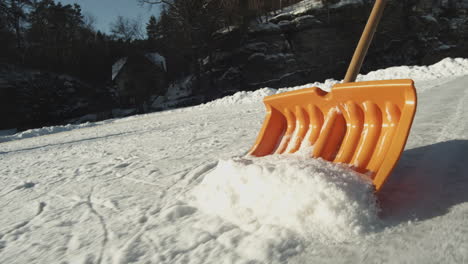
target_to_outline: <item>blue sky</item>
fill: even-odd
[[[76,3],[81,6],[83,14],[91,13],[96,19],[95,27],[99,30],[109,33],[109,24],[114,21],[116,17],[120,15],[129,18],[140,18],[144,27],[151,15],[158,15],[159,11],[158,6],[153,5],[151,9],[148,5],[141,7],[136,0],[55,0],[56,2],[60,2],[63,4],[71,4]]]

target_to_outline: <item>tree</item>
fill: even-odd
[[[89,29],[91,31],[96,31],[95,28],[96,23],[97,19],[97,17],[91,13],[87,12],[86,12],[83,17],[83,21],[85,28]]]
[[[128,42],[133,41],[131,40],[142,38],[142,34],[141,25],[139,19],[134,19],[126,18],[122,16],[118,16],[114,22],[110,24],[111,28],[111,33],[114,38]]]
[[[44,0],[35,2],[32,6],[32,10],[29,15],[30,26],[27,32],[27,36],[30,43],[39,57],[36,58],[38,63],[45,63],[48,61],[51,70],[58,69],[66,69],[62,67],[72,65],[76,62],[72,50],[78,45],[80,45],[79,38],[84,26],[83,18],[80,6],[76,4],[72,5],[63,5],[60,3],[56,3],[52,0]]]
[[[2,0],[0,3],[0,15],[5,18],[5,22],[6,22],[9,28],[11,28],[14,33],[16,41],[16,45],[18,49],[21,49],[23,45],[23,25],[26,19],[25,8],[31,4],[31,0]]]
[[[212,34],[215,30],[219,29],[222,24],[223,18],[223,12],[221,12],[221,4],[222,0],[156,0],[138,0],[142,4],[160,4],[163,6],[163,10],[157,23],[156,31],[163,34],[157,37],[172,37],[168,34],[180,36],[183,38],[183,43],[187,44],[189,48],[196,46],[201,46],[203,41],[204,36]]]
[[[146,28],[147,36],[148,40],[153,41],[157,38],[157,25],[158,23],[155,16],[151,16],[148,23],[147,22]]]

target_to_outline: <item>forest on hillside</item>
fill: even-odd
[[[149,1],[134,1],[134,5],[158,5],[162,10],[160,17],[153,16],[147,21],[140,21],[131,17],[117,16],[110,26],[110,32],[101,32],[95,28],[96,16],[83,13],[79,4],[65,5],[53,0],[0,0],[0,7],[0,99],[2,123],[1,129],[17,127],[22,129],[46,125],[58,124],[68,118],[120,106],[112,89],[111,76],[112,65],[120,58],[142,53],[155,52],[163,54],[168,64],[166,77],[169,83],[198,69],[199,59],[210,51],[212,32],[229,25],[240,25],[260,13],[260,8],[253,13],[248,5],[249,1],[241,1],[235,5],[224,0],[210,1],[203,0]],[[67,92],[67,80],[58,80],[64,75],[74,80],[71,94]],[[71,104],[80,105],[79,109],[69,109]],[[69,97],[83,97],[81,101]]]
[[[157,4],[162,10],[160,17],[153,16],[147,21],[142,21],[117,15],[108,34],[95,29],[96,17],[90,14],[84,15],[79,4],[65,5],[53,0],[0,0],[0,62],[13,64],[35,69],[68,74],[89,82],[102,84],[109,81],[109,68],[118,58],[140,50],[157,51],[169,58],[169,78],[176,78],[191,70],[198,57],[205,55],[209,52],[213,34],[216,30],[228,26],[247,24],[247,21],[273,9],[273,5],[251,6],[257,1],[197,0],[153,1],[135,0],[134,5]]]

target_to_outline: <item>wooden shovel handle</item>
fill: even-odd
[[[375,32],[382,16],[387,0],[376,0],[374,6],[360,40],[354,54],[348,69],[343,83],[354,82],[360,70],[369,47],[372,41]]]

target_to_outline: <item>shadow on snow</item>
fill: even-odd
[[[468,140],[451,140],[408,150],[403,153],[401,160],[386,184],[379,194],[379,199],[382,210],[382,218],[391,225],[409,221],[419,221],[444,215],[449,212],[452,207],[468,201]]]

